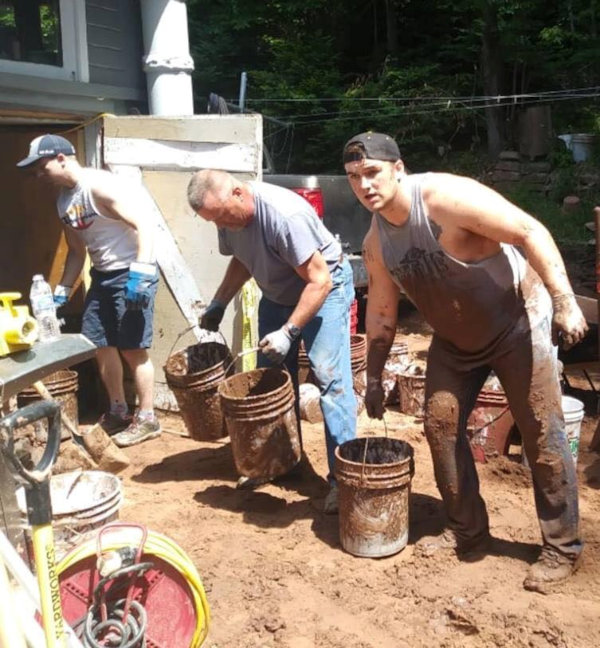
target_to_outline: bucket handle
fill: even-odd
[[[251,353],[258,352],[260,349],[259,345],[251,348],[243,350],[239,352],[234,356],[232,360],[228,365],[224,372],[224,375],[227,376],[229,372],[232,367],[237,361],[237,360],[246,355]]]
[[[368,445],[369,437],[365,437],[365,445],[363,455],[361,471],[361,483],[364,483],[365,479],[365,474],[364,476],[366,462],[366,458]],[[384,415],[382,413],[382,419],[384,426],[385,438],[388,438],[388,430]]]
[[[167,358],[169,358],[173,355],[173,351],[175,347],[181,338],[190,331],[194,329],[194,328],[198,328],[202,331],[208,331],[208,329],[204,329],[199,326],[199,324],[195,324],[188,327],[179,333],[169,351]],[[227,346],[227,342],[222,332],[219,330],[215,332],[217,332],[221,337],[225,346]],[[198,340],[199,342],[202,340]]]

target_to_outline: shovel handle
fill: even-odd
[[[56,459],[59,449],[61,437],[60,420],[60,405],[55,401],[40,400],[19,409],[0,420],[0,449],[14,467],[20,476],[33,486],[43,483],[49,475]],[[27,470],[14,452],[14,433],[17,429],[44,418],[48,419],[48,436],[43,455],[37,465],[31,470]]]

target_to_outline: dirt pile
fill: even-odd
[[[327,491],[325,447],[322,424],[303,424],[306,459],[291,476],[252,492],[235,490],[236,477],[228,438],[215,442],[197,442],[181,436],[185,429],[177,416],[163,417],[163,437],[127,450],[132,462],[124,477],[125,504],[120,518],[143,523],[172,537],[190,556],[202,576],[212,610],[212,627],[205,645],[211,648],[467,648],[471,647],[590,648],[600,645],[600,557],[600,455],[585,450],[596,426],[595,416],[585,416],[578,467],[582,534],[587,544],[582,568],[560,592],[546,596],[525,591],[521,586],[528,565],[538,556],[540,538],[529,471],[517,461],[518,447],[510,446],[513,456],[478,465],[482,494],[487,504],[494,542],[490,553],[477,562],[460,562],[452,553],[421,558],[414,550],[414,543],[421,537],[442,532],[444,517],[421,422],[390,409],[385,424],[389,436],[409,442],[414,449],[415,469],[410,500],[410,533],[408,546],[393,557],[377,560],[356,558],[342,551],[339,541],[337,517],[322,514],[323,499]],[[360,435],[385,435],[383,424],[360,416]],[[414,333],[405,339],[416,354],[424,355],[427,337]]]

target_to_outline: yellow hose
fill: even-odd
[[[166,536],[152,530],[148,530],[147,538],[142,552],[147,555],[153,554],[172,565],[187,581],[193,596],[197,619],[196,628],[189,648],[199,648],[207,637],[210,621],[210,610],[199,574],[187,555],[178,545]],[[97,539],[93,538],[76,546],[56,567],[59,575],[76,563],[92,556],[96,556],[97,550]],[[110,530],[110,534],[102,542],[102,551],[113,551],[125,546],[135,546],[136,542],[131,539],[130,529],[124,527]]]

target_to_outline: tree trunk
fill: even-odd
[[[500,51],[500,39],[496,9],[491,3],[486,1],[482,8],[483,25],[481,58],[484,95],[491,97],[499,96],[501,92],[502,62]],[[490,106],[485,109],[485,115],[487,127],[488,143],[488,153],[493,158],[497,157],[504,145],[503,122],[503,107]]]
[[[394,0],[384,0],[385,6],[386,32],[386,46],[387,52],[393,56],[397,56],[399,53],[398,28],[396,6],[395,8]]]

